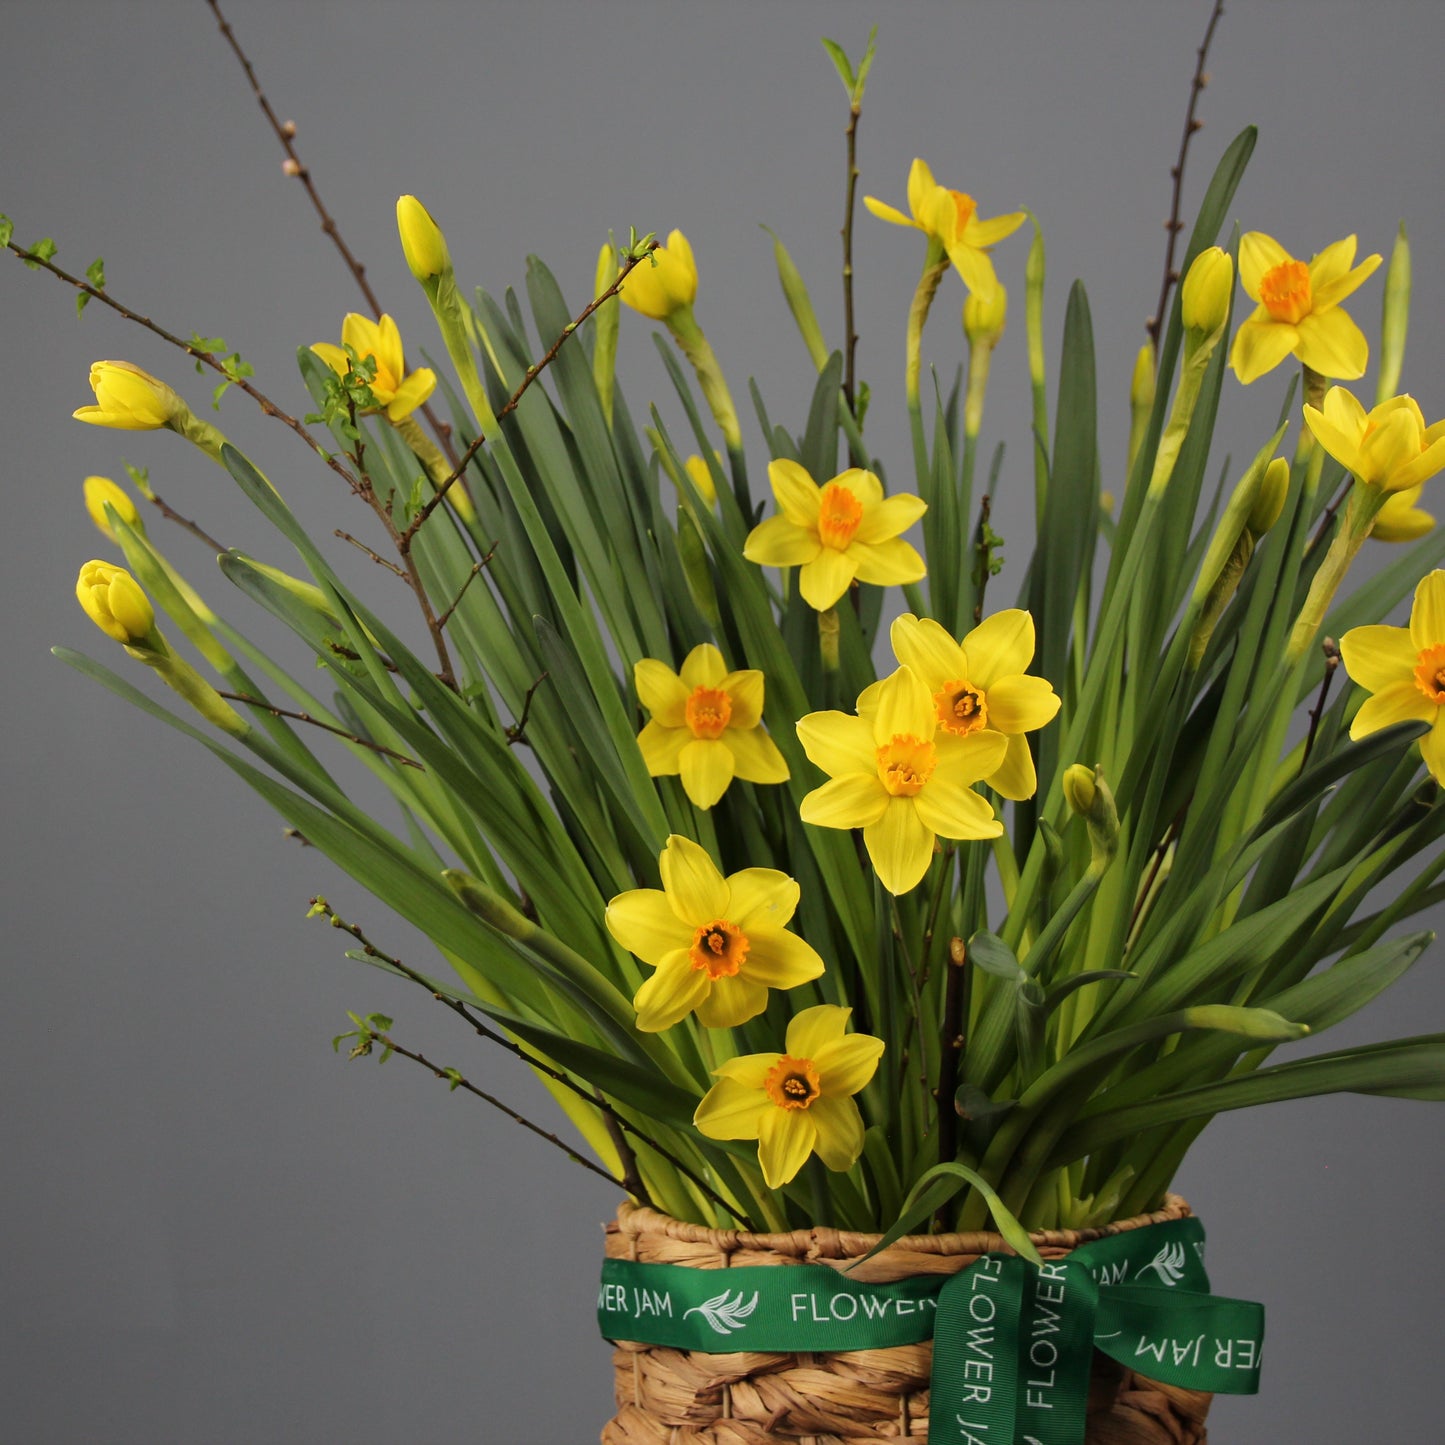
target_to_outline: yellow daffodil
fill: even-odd
[[[1408,626],[1366,625],[1347,631],[1340,639],[1341,656],[1351,679],[1372,694],[1359,708],[1349,730],[1351,738],[1357,740],[1391,725],[1408,721],[1428,722],[1431,730],[1419,739],[1423,760],[1435,781],[1445,786],[1445,571],[1437,570],[1424,577],[1416,589]]]
[[[872,1079],[885,1046],[881,1038],[844,1032],[851,1008],[821,1004],[798,1013],[787,1026],[784,1053],[762,1053],[732,1058],[713,1072],[719,1079],[699,1104],[693,1123],[706,1137],[725,1140],[759,1140],[759,1160],[767,1187],[777,1189],[791,1181],[814,1152],[830,1170],[845,1171],[855,1163],[863,1149],[864,1127],[854,1096]]]
[[[135,365],[124,361],[102,360],[92,364],[89,374],[89,383],[96,397],[96,405],[79,408],[73,412],[73,417],[86,423],[127,430],[153,430],[168,426],[187,409],[177,394],[167,385]]]
[[[670,836],[659,860],[663,889],[636,889],[613,897],[606,910],[606,923],[615,940],[656,970],[634,997],[638,1029],[651,1033],[670,1028],[695,1009],[700,1023],[711,1028],[734,1027],[764,1011],[769,988],[789,989],[822,975],[824,962],[808,944],[785,929],[799,903],[799,884],[778,870],[750,867],[723,878],[704,848],[680,835]]]
[[[674,229],[669,235],[665,246],[658,246],[649,257],[635,266],[623,283],[618,294],[627,305],[644,316],[664,322],[677,311],[691,307],[696,297],[698,274],[691,246],[681,231]]]
[[[400,422],[430,397],[436,385],[435,373],[427,367],[406,374],[402,341],[396,324],[390,316],[384,315],[377,321],[351,312],[343,320],[342,345],[316,343],[310,349],[339,375],[346,376],[351,360],[344,348],[349,346],[360,359],[372,358],[377,372],[369,384],[372,393],[391,421]]]
[[[783,458],[769,463],[769,478],[779,512],[753,529],[744,546],[744,557],[763,566],[800,567],[799,590],[809,605],[820,612],[835,605],[854,580],[882,585],[912,583],[925,576],[926,566],[918,551],[899,536],[925,513],[926,504],[910,493],[884,497],[882,484],[874,473],[853,467],[820,487],[800,464]]]
[[[657,659],[642,659],[633,670],[639,699],[653,716],[637,739],[651,776],[680,775],[684,790],[698,808],[711,808],[721,797],[735,776],[754,783],[781,783],[789,777],[788,766],[776,746],[760,726],[764,697],[764,677],[758,669],[728,671],[717,647],[705,643],[691,649],[678,674]]]
[[[131,646],[143,644],[154,633],[155,619],[151,603],[138,583],[122,568],[100,560],[91,560],[81,568],[76,585],[77,600],[91,619],[107,636],[120,643]]]
[[[445,237],[426,207],[414,195],[402,195],[396,203],[396,216],[399,235],[408,267],[417,281],[425,283],[451,270],[451,261]]]
[[[1233,260],[1221,247],[1212,246],[1203,250],[1195,259],[1181,284],[1181,320],[1186,331],[1198,336],[1207,336],[1219,330],[1227,318],[1234,277]]]
[[[112,479],[101,476],[88,476],[83,485],[85,505],[88,513],[97,528],[112,542],[116,540],[106,514],[106,504],[110,506],[125,524],[144,535],[144,528],[133,499]]]
[[[1382,260],[1374,253],[1352,268],[1357,244],[1354,234],[1332,244],[1306,263],[1293,259],[1276,240],[1260,232],[1248,232],[1240,239],[1239,276],[1246,292],[1257,305],[1252,315],[1239,327],[1229,361],[1241,382],[1247,384],[1268,372],[1292,354],[1307,368],[1323,376],[1350,380],[1362,376],[1368,363],[1368,345],[1362,331],[1338,305],[1370,276]]]
[[[1430,532],[1435,524],[1435,517],[1417,506],[1423,487],[1424,484],[1389,494],[1375,518],[1370,536],[1374,539],[1390,543],[1399,543],[1416,540]]]
[[[1005,797],[1016,800],[1032,797],[1038,785],[1026,734],[1051,722],[1061,703],[1047,680],[1026,674],[1036,648],[1033,617],[1025,610],[1010,609],[991,615],[958,642],[938,622],[905,614],[893,621],[890,637],[898,662],[910,668],[930,691],[939,727],[946,734],[964,738],[986,730],[1006,735],[1007,749],[999,769],[982,780]]]
[[[1385,400],[1367,413],[1356,397],[1344,387],[1335,386],[1326,393],[1322,410],[1307,404],[1303,408],[1305,420],[1321,446],[1363,484],[1391,493],[1412,490],[1445,468],[1445,419],[1427,427],[1418,404],[1407,394]]]
[[[973,785],[996,774],[1004,764],[1010,740],[1001,732],[985,729],[966,733],[943,727],[932,691],[911,668],[904,666],[860,696],[857,717],[836,711],[812,713],[799,720],[796,730],[808,756],[831,780],[804,797],[800,811],[803,822],[833,828],[861,828],[872,865],[888,891],[901,895],[916,886],[929,868],[937,835],[959,840],[996,837],[1003,829],[987,802],[972,790]]]
[[[909,174],[907,192],[911,216],[868,195],[864,198],[866,207],[876,216],[890,223],[914,227],[940,244],[970,290],[989,297],[998,282],[987,249],[1014,232],[1027,218],[1023,211],[984,220],[978,217],[976,203],[970,195],[938,185],[927,163],[915,157]]]

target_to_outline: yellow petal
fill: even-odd
[[[763,1053],[740,1056],[722,1062],[712,1071],[715,1077],[731,1079],[750,1090],[762,1091],[767,1074],[780,1061],[781,1053]]]
[[[986,686],[987,719],[989,727],[1007,734],[1017,734],[1042,728],[1058,713],[1060,700],[1046,679],[1021,673],[999,678]]]
[[[800,817],[803,822],[817,826],[848,829],[876,824],[888,807],[892,798],[877,775],[876,768],[871,775],[851,774],[834,778],[806,795],[800,803]]]
[[[1435,569],[1419,582],[1415,591],[1408,628],[1411,641],[1417,651],[1445,642],[1445,571]]]
[[[911,218],[895,208],[871,196],[864,196],[864,203],[871,214],[890,223],[912,227],[916,224]]]
[[[785,1037],[786,1053],[792,1057],[813,1059],[829,1043],[844,1036],[847,1022],[852,1012],[850,1007],[822,1004],[799,1011],[788,1024]]]
[[[790,1110],[770,1106],[759,1122],[759,1160],[768,1188],[778,1189],[793,1179],[811,1154],[817,1137],[816,1125],[810,1116],[812,1110]]]
[[[796,732],[808,758],[824,772],[833,777],[853,773],[877,774],[876,744],[871,725],[863,719],[836,710],[806,714],[796,725]]]
[[[969,291],[983,298],[991,298],[999,284],[991,261],[984,252],[961,242],[948,247],[949,259],[958,271]]]
[[[1022,800],[1032,797],[1037,790],[1037,777],[1027,737],[1021,733],[1009,737],[1004,761],[997,770],[983,781],[1008,800]]]
[[[369,357],[375,359],[379,367],[381,363],[381,349],[377,325],[372,319],[353,312],[344,317],[341,333],[343,349],[348,346],[362,359]]]
[[[746,933],[756,927],[783,928],[791,918],[799,901],[800,891],[798,883],[782,871],[769,868],[747,868],[729,875],[726,880],[729,891],[727,917]]]
[[[1004,764],[1009,738],[994,729],[984,729],[962,737],[944,732],[936,733],[937,765],[935,780],[941,775],[971,785],[990,777]]]
[[[1341,655],[1349,678],[1372,693],[1412,678],[1420,649],[1412,642],[1408,628],[1380,624],[1357,627],[1342,635],[1339,642]]]
[[[871,544],[857,539],[847,553],[855,561],[857,580],[874,585],[901,585],[920,580],[926,575],[926,563],[915,547],[898,537]]]
[[[693,648],[684,660],[679,675],[681,683],[688,694],[698,687],[717,688],[728,673],[721,652],[712,643],[703,643]]]
[[[820,546],[816,556],[802,566],[799,576],[799,591],[810,607],[817,611],[823,611],[833,606],[847,591],[858,569],[860,549],[851,547],[848,552],[840,552],[830,547]]]
[[[1435,523],[1434,516],[1415,505],[1423,488],[1419,485],[1390,493],[1375,519],[1370,534],[1373,539],[1388,543],[1401,543],[1415,540],[1431,531]]]
[[[398,328],[393,318],[384,314],[376,324],[376,349],[374,353],[379,372],[388,372],[394,384],[400,381],[405,372],[403,345]]]
[[[857,1105],[851,1098],[820,1097],[812,1103],[807,1112],[813,1117],[816,1133],[814,1150],[828,1169],[841,1172],[850,1169],[862,1153],[864,1142],[864,1127]]]
[[[917,219],[922,219],[923,212],[930,202],[938,186],[931,169],[925,161],[915,157],[911,164],[907,184],[907,197],[913,217]]]
[[[605,920],[608,930],[619,944],[651,966],[656,967],[667,954],[690,947],[693,932],[677,918],[662,891],[655,889],[636,889],[617,895],[607,905]]]
[[[842,1033],[817,1047],[811,1056],[818,1070],[822,1097],[839,1098],[856,1094],[872,1079],[885,1048],[884,1040],[870,1035]]]
[[[960,641],[967,665],[966,677],[977,686],[989,690],[997,680],[1026,672],[1033,658],[1036,644],[1034,621],[1027,609],[1004,609],[984,619]]]
[[[706,1028],[733,1028],[763,1012],[767,1008],[768,990],[763,982],[740,974],[714,979],[707,994],[696,1006],[698,1021]]]
[[[1393,684],[1377,692],[1361,705],[1351,725],[1350,736],[1356,740],[1387,727],[1407,721],[1434,721],[1440,706],[1426,698],[1411,680]]]
[[[1351,269],[1357,249],[1357,237],[1352,234],[1327,246],[1323,250],[1312,257],[1308,265],[1313,305],[1318,308],[1320,304],[1320,289],[1343,277]]]
[[[1368,344],[1363,333],[1345,311],[1336,308],[1323,311],[1314,311],[1301,319],[1297,327],[1298,341],[1293,351],[1301,363],[1324,376],[1346,380],[1353,380],[1363,375],[1368,363]]]
[[[850,468],[834,477],[831,483],[849,491],[863,507],[865,525],[868,512],[882,503],[884,499],[883,485],[875,473],[859,468]]]
[[[680,769],[680,760],[683,749],[695,739],[687,727],[667,727],[654,719],[646,724],[638,736],[637,741],[650,777],[676,776]]]
[[[1359,266],[1348,272],[1313,286],[1313,309],[1324,310],[1337,305],[1355,291],[1380,266],[1382,258],[1377,254],[1366,258]]]
[[[1295,348],[1299,336],[1295,327],[1270,319],[1262,307],[1241,325],[1235,337],[1230,356],[1230,364],[1242,384],[1249,384],[1278,366]]]
[[[936,774],[912,800],[919,820],[931,833],[954,839],[976,840],[998,836],[1003,829],[987,802],[959,779]]]
[[[901,667],[879,683],[872,723],[875,740],[878,745],[886,744],[896,735],[907,735],[926,740],[932,737],[937,723],[930,690],[910,668]]]
[[[334,343],[314,343],[310,349],[334,371],[339,375],[344,376],[349,368],[349,359],[342,348]]]
[[[1370,418],[1374,423],[1361,440],[1358,479],[1390,489],[1394,489],[1396,476],[1412,461],[1420,458],[1420,429],[1415,418],[1408,410],[1400,409],[1383,412],[1378,407]],[[1408,484],[1412,485],[1420,478],[1412,478]]]
[[[718,685],[727,693],[731,704],[730,729],[755,729],[761,721],[765,689],[763,672],[755,669],[742,669],[726,674]]]
[[[813,561],[824,549],[815,529],[806,530],[782,515],[774,515],[761,523],[749,533],[742,552],[746,559],[759,565],[781,567],[805,565]]]
[[[675,1025],[701,1004],[713,985],[705,970],[693,968],[685,950],[680,950],[665,957],[654,974],[643,983],[632,1001],[637,1013],[636,1026],[642,1032],[660,1032]]]
[[[899,664],[909,667],[923,682],[930,692],[937,692],[947,682],[966,678],[966,662],[962,648],[946,629],[934,619],[916,617],[909,612],[897,617],[890,628],[890,641]]]
[[[912,494],[901,493],[878,500],[866,506],[855,536],[856,541],[867,544],[875,544],[897,536],[908,530],[927,510],[927,504]]]
[[[693,928],[702,927],[723,916],[729,894],[726,883],[704,848],[681,835],[674,834],[669,837],[660,859],[661,877],[669,905],[680,920]]]
[[[1431,730],[1419,739],[1420,750],[1427,769],[1438,784],[1445,785],[1445,726],[1441,726],[1445,720],[1437,708],[1437,715]]]
[[[892,797],[879,821],[863,827],[864,843],[874,868],[885,888],[896,895],[908,892],[922,880],[932,860],[935,835],[922,821],[914,805],[916,799]]]
[[[761,728],[741,729],[729,726],[722,740],[732,753],[734,775],[742,780],[757,784],[777,784],[786,781],[790,775],[788,764],[772,739]]]
[[[1351,473],[1358,473],[1361,465],[1358,442],[1365,424],[1363,410],[1353,396],[1342,388],[1336,387],[1326,394],[1324,411],[1307,404],[1303,408],[1304,420],[1320,446]],[[1348,398],[1359,412],[1359,423],[1355,426],[1348,414],[1349,408],[1338,404],[1331,406],[1332,399],[1337,392]]]
[[[816,532],[820,505],[821,489],[801,465],[790,459],[782,458],[769,463],[768,474],[771,487],[780,513],[796,526]]]
[[[964,231],[962,240],[971,247],[980,248],[992,246],[1016,231],[1028,219],[1025,211],[1005,214],[985,220],[975,216],[970,219]]]
[[[709,810],[720,800],[735,776],[734,756],[728,744],[722,740],[694,738],[684,746],[679,754],[679,773],[684,791],[696,807]]]
[[[744,976],[770,988],[789,989],[819,977],[824,971],[824,963],[820,955],[800,937],[783,929],[763,925],[746,931],[750,947],[741,971]]]
[[[650,712],[654,721],[668,728],[680,728],[686,725],[686,704],[690,689],[672,669],[657,659],[643,658],[634,665],[634,682],[640,703]]]
[[[1246,232],[1241,236],[1239,250],[1239,274],[1242,285],[1252,301],[1258,303],[1260,299],[1260,284],[1266,272],[1293,259],[1275,239],[1261,232]]]
[[[694,1124],[705,1136],[716,1139],[756,1139],[763,1119],[768,1113],[777,1112],[760,1086],[751,1087],[730,1077],[724,1077],[711,1087],[700,1103],[694,1115]],[[769,1067],[776,1062],[778,1056],[772,1055]],[[753,1058],[770,1058],[763,1054]],[[732,1064],[743,1062],[735,1059]]]
[[[1417,487],[1445,468],[1445,437],[1441,437],[1430,444],[1420,455],[1394,471],[1390,479],[1390,490],[1395,493],[1405,492]]]
[[[430,368],[420,368],[406,376],[386,406],[386,414],[391,421],[399,422],[427,401],[435,390],[436,375]]]

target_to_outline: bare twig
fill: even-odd
[[[958,1081],[958,1067],[964,1049],[969,985],[969,967],[963,940],[955,936],[949,942],[938,1087],[937,1091],[939,1163],[952,1163],[958,1148],[957,1113],[955,1103]],[[936,1217],[939,1229],[946,1227],[946,1216],[942,1212]]]
[[[527,742],[524,734],[534,696],[544,681],[548,679],[549,674],[543,671],[529,688],[525,696],[521,713],[516,723],[505,730],[509,745]]]
[[[1324,657],[1324,674],[1315,706],[1310,714],[1309,726],[1300,765],[1301,773],[1306,766],[1316,740],[1317,733],[1333,678],[1341,660],[1340,650],[1334,639],[1328,636],[1323,639],[1321,646]]]
[[[861,95],[851,100],[849,120],[846,133],[848,169],[844,225],[842,229],[843,255],[843,285],[845,332],[843,393],[849,409],[856,416],[856,349],[858,338],[855,328],[853,285],[853,230],[856,190],[859,173],[856,158],[856,133],[861,110]],[[855,465],[861,464],[861,458],[852,458]]]
[[[484,556],[472,566],[452,602],[438,618],[437,623],[439,628],[444,628],[458,607],[471,583],[492,560],[500,543],[493,542]]]
[[[227,699],[259,708],[278,718],[290,719],[309,724],[417,770],[425,771],[424,765],[408,756],[353,733],[313,717],[306,713],[279,708],[262,699],[244,694],[221,691],[219,695]]]
[[[149,501],[159,509],[164,517],[180,526],[207,545],[213,552],[222,553],[228,550],[225,546],[219,543],[197,524],[179,514],[154,492],[148,492],[147,496]]]
[[[351,534],[342,529],[335,529],[334,535],[356,547],[370,557],[373,561],[392,572],[404,581],[408,579],[408,573],[396,564],[381,556],[374,550]]]
[[[1204,124],[1195,117],[1199,96],[1209,81],[1205,66],[1209,49],[1217,26],[1224,12],[1223,0],[1215,1],[1203,40],[1197,52],[1197,61],[1191,84],[1184,128],[1177,159],[1170,172],[1173,183],[1170,217],[1166,222],[1167,240],[1164,272],[1159,298],[1153,315],[1146,324],[1146,330],[1156,349],[1159,345],[1164,315],[1170,288],[1179,278],[1174,266],[1176,240],[1183,227],[1179,218],[1182,199],[1182,182],[1189,145],[1193,136]]]

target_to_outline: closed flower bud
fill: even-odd
[[[1227,318],[1234,280],[1233,259],[1220,247],[1212,246],[1201,252],[1189,268],[1181,287],[1181,309],[1183,325],[1187,331],[1201,337],[1212,335],[1224,325]]]
[[[112,531],[106,515],[107,503],[126,525],[143,534],[144,529],[136,506],[128,494],[111,479],[101,476],[89,476],[84,481],[84,497],[87,510],[96,527],[113,543],[117,540]]]
[[[1153,344],[1146,341],[1140,348],[1135,360],[1130,389],[1130,406],[1134,411],[1147,411],[1152,408],[1155,399],[1157,362]]]
[[[153,634],[155,620],[152,606],[142,589],[124,569],[103,561],[92,560],[81,568],[76,588],[76,595],[82,607],[99,628],[115,641],[130,646],[142,645]]]
[[[698,274],[690,244],[678,229],[669,234],[666,246],[658,246],[630,272],[619,293],[628,306],[651,319],[665,322],[675,313],[691,306],[696,297]]]
[[[1096,791],[1094,769],[1084,764],[1073,764],[1066,769],[1063,776],[1063,789],[1066,801],[1073,812],[1082,817],[1087,817],[1094,803]]]
[[[424,283],[451,270],[452,263],[445,237],[427,209],[414,195],[403,195],[398,200],[396,207],[397,223],[402,246],[408,266],[417,281]]]
[[[186,411],[185,405],[170,387],[135,365],[124,361],[105,360],[92,363],[88,381],[96,397],[96,405],[83,407],[73,412],[75,419],[91,424],[127,430],[151,430],[166,427]]]
[[[1100,871],[1107,867],[1117,851],[1119,826],[1116,805],[1111,791],[1098,768],[1075,764],[1065,770],[1063,781],[1065,797],[1071,809],[1086,822],[1091,848],[1091,868]]]
[[[984,295],[971,290],[964,304],[962,318],[964,330],[970,347],[985,346],[991,349],[996,346],[1004,331],[1007,314],[1007,294],[1005,286],[999,281],[988,295]]]
[[[1290,465],[1286,459],[1278,456],[1270,462],[1260,482],[1246,525],[1249,532],[1256,538],[1262,536],[1272,528],[1278,520],[1284,507],[1290,480]]]

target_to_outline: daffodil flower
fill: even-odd
[[[372,358],[376,367],[376,374],[369,384],[373,396],[391,421],[400,422],[430,397],[436,385],[435,373],[427,367],[406,374],[402,341],[395,321],[386,314],[376,321],[356,313],[349,313],[343,320],[342,345],[316,343],[310,349],[340,376],[345,376],[350,367],[350,358],[345,348],[349,346],[359,359]]]
[[[851,1008],[821,1004],[798,1013],[787,1026],[784,1052],[747,1055],[729,1060],[713,1072],[719,1079],[699,1104],[693,1123],[706,1137],[724,1140],[759,1140],[759,1160],[767,1187],[777,1189],[791,1181],[814,1152],[831,1171],[849,1170],[863,1151],[864,1127],[854,1096],[872,1079],[885,1046],[882,1038],[844,1032]]]
[[[860,696],[858,717],[835,711],[812,713],[797,722],[797,732],[809,758],[831,778],[803,798],[800,811],[803,822],[833,828],[861,828],[870,860],[884,886],[895,895],[909,891],[921,881],[932,859],[936,835],[961,840],[999,836],[1003,828],[987,802],[971,788],[1000,771],[1010,742],[1004,733],[985,729],[965,733],[943,727],[934,694],[913,669],[904,666]]]
[[[1425,764],[1435,781],[1445,786],[1445,571],[1434,570],[1416,588],[1408,626],[1366,625],[1347,631],[1340,639],[1341,656],[1351,679],[1372,694],[1360,707],[1351,725],[1350,736],[1356,740],[1397,723],[1417,721],[1430,723],[1430,731],[1418,739]]]
[[[891,223],[916,228],[940,244],[970,290],[988,298],[998,282],[987,249],[1014,232],[1027,219],[1024,212],[1009,213],[985,221],[978,217],[975,200],[967,194],[938,185],[927,163],[915,157],[909,173],[907,193],[911,216],[868,195],[863,202],[872,214]]]
[[[606,909],[606,926],[620,944],[656,970],[634,997],[638,1029],[647,1032],[666,1030],[695,1010],[700,1023],[711,1028],[734,1027],[764,1011],[769,988],[788,989],[821,976],[825,964],[813,948],[785,929],[799,903],[799,884],[778,870],[750,867],[723,878],[704,848],[680,835],[670,836],[659,860],[663,889],[636,889],[615,896]]]
[[[630,308],[651,319],[665,322],[677,312],[691,307],[696,299],[698,272],[690,243],[680,230],[674,229],[669,235],[665,246],[660,245],[634,267],[623,282],[618,294]]]
[[[155,620],[153,608],[144,591],[125,569],[100,560],[91,560],[81,568],[76,585],[76,598],[88,616],[108,637],[127,646],[140,646],[154,640]]]
[[[92,364],[89,374],[89,383],[96,397],[96,404],[74,410],[73,417],[86,423],[127,430],[153,430],[170,426],[186,409],[178,395],[167,385],[137,366],[124,361],[102,360]]]
[[[1362,376],[1368,363],[1368,344],[1361,330],[1338,305],[1369,277],[1382,260],[1374,253],[1352,268],[1358,240],[1353,234],[1327,247],[1307,263],[1293,259],[1276,240],[1260,232],[1248,232],[1240,239],[1239,276],[1246,292],[1257,305],[1252,315],[1242,323],[1233,343],[1230,362],[1241,383],[1249,384],[1293,354],[1303,365],[1323,376],[1350,380]]]
[[[1430,532],[1435,524],[1434,516],[1417,506],[1423,489],[1422,484],[1405,490],[1390,493],[1375,518],[1370,535],[1376,540],[1391,543],[1401,543],[1416,540]]]
[[[1303,409],[1305,420],[1322,447],[1362,483],[1392,493],[1414,489],[1445,467],[1445,419],[1427,427],[1418,404],[1407,394],[1385,400],[1367,413],[1356,397],[1344,387],[1335,386],[1326,393],[1322,410],[1307,404]]]
[[[637,739],[651,776],[681,775],[682,786],[695,806],[706,809],[717,803],[735,776],[754,783],[779,783],[787,780],[790,771],[777,747],[760,726],[764,697],[763,672],[750,669],[728,671],[717,647],[704,643],[691,650],[678,673],[657,659],[642,659],[633,669],[639,700],[653,715]]]
[[[1005,735],[1008,748],[997,771],[982,780],[1008,799],[1020,800],[1032,797],[1038,783],[1026,733],[1045,726],[1056,714],[1061,703],[1047,680],[1026,674],[1036,648],[1033,617],[1023,609],[1010,609],[991,615],[958,642],[938,622],[905,614],[893,621],[890,637],[897,660],[912,670],[931,693],[939,728],[946,734],[964,738],[986,730]],[[868,704],[860,700],[860,713]]]
[[[885,498],[880,480],[871,472],[852,467],[820,487],[800,464],[782,458],[769,463],[769,478],[779,512],[753,529],[744,545],[744,557],[763,566],[800,566],[799,591],[811,607],[821,612],[833,606],[855,580],[880,585],[909,583],[921,579],[927,572],[923,557],[899,536],[925,513],[927,505],[916,496],[902,493]]]

